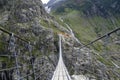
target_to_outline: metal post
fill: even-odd
[[[110,40],[109,41],[109,36],[111,35],[106,35],[104,42],[104,49],[105,47],[104,51],[106,55],[107,53],[107,47]]]
[[[20,78],[20,74],[18,61],[18,56],[16,52],[14,52],[15,61],[16,67],[17,68],[16,73],[18,77],[18,80],[22,80]]]
[[[32,55],[32,47],[29,41],[28,50],[29,48],[30,58],[30,62],[32,65],[33,76],[34,80],[36,80],[35,72],[34,67],[34,57]]]
[[[16,48],[15,41],[16,41],[13,33],[12,34],[10,37],[9,47],[8,48],[10,52],[14,55],[15,59],[16,72],[17,77],[18,76],[17,80],[22,80],[20,78],[20,74],[18,61],[17,51],[14,49]],[[20,51],[19,50],[19,52],[20,52]]]
[[[107,35],[106,35],[105,39],[105,43],[106,47],[109,42],[109,37],[111,36]]]
[[[3,80],[7,80],[7,78],[5,72],[2,72],[1,75],[1,79]]]

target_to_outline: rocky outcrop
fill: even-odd
[[[4,10],[6,11],[1,14],[5,17],[1,17],[0,21],[2,26],[6,26],[3,28],[11,32],[16,33],[16,34],[24,39],[26,39],[31,42],[31,43],[35,45],[35,47],[33,47],[32,52],[34,59],[34,64],[35,72],[37,72],[35,76],[37,77],[39,76],[38,80],[39,79],[41,79],[41,76],[43,80],[48,80],[52,77],[52,73],[53,73],[55,67],[54,67],[57,62],[56,57],[54,53],[54,51],[57,51],[54,43],[55,41],[54,37],[54,33],[52,29],[46,27],[40,24],[40,20],[50,18],[50,15],[47,14],[45,10],[41,1],[42,0],[15,0],[10,10]],[[33,66],[29,66],[27,65],[31,65],[31,57],[30,57],[28,49],[26,49],[26,44],[21,41],[17,39],[16,38],[16,43],[18,47],[17,46],[16,51],[19,50],[20,50],[20,53],[18,58],[19,66],[24,66],[22,67],[20,72],[21,76],[24,76],[28,74],[33,73],[31,67]],[[6,76],[8,76],[10,77],[6,79],[9,80],[7,79],[14,80],[15,80],[20,76],[16,75],[16,70],[13,70],[11,74],[9,75],[10,72],[0,72],[0,77],[3,74]],[[1,33],[0,35],[1,41],[4,37],[5,40],[3,41],[9,41],[9,37],[6,33],[5,36],[3,32],[0,32]],[[3,63],[9,64],[13,66],[16,64],[11,61],[12,62],[8,62],[4,59],[2,59]],[[9,52],[7,49],[7,44],[4,50],[8,56],[8,54],[11,55],[7,52]],[[26,78],[30,80],[34,78],[32,77],[28,77]],[[3,55],[3,51],[1,49],[0,51],[1,55]],[[8,66],[9,65],[5,65],[7,66],[3,68],[7,68]],[[19,57],[21,56],[25,56],[23,58]],[[1,63],[0,64],[0,65],[4,66]],[[6,14],[2,14],[4,13],[6,13]],[[4,47],[3,45],[2,49]],[[52,57],[50,56],[53,55]],[[35,48],[36,46],[36,50]],[[0,60],[1,62],[1,58]],[[1,70],[1,66],[0,68]],[[1,79],[2,79],[1,77],[0,78]],[[14,58],[13,59],[14,61]],[[13,79],[10,79],[11,78]]]
[[[46,13],[42,3],[40,0],[23,0],[25,1],[21,0],[17,0],[13,2],[15,3],[13,7],[14,7],[11,13],[10,19],[13,20],[18,21],[16,22],[22,23],[30,21],[33,21],[34,19],[34,18],[38,17],[36,18],[40,17],[38,18],[43,17],[47,17],[48,16],[47,13]]]
[[[73,75],[73,79],[76,80],[80,80],[77,78],[83,78],[83,80],[103,80],[101,79],[106,80],[115,80],[115,78],[112,76],[113,74],[116,75],[116,80],[119,77],[116,70],[118,70],[118,65],[115,64],[111,64],[111,60],[110,62],[106,61],[108,57],[107,55],[106,59],[104,55],[104,57],[99,55],[99,53],[95,52],[95,51],[88,48],[82,48],[81,50],[79,45],[76,45],[76,41],[71,35],[67,36],[63,35],[62,43],[63,51],[63,58],[67,68],[68,68],[68,70],[71,76],[72,75]],[[111,65],[111,66],[115,66],[116,65],[116,68],[114,67],[109,68],[107,67]],[[109,53],[109,57],[111,56]],[[117,56],[116,58],[118,59]],[[115,70],[112,70],[113,69]]]

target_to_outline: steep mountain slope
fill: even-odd
[[[110,44],[103,46],[105,42],[103,39],[92,46],[93,47],[80,49],[80,48],[83,44],[87,44],[87,43],[104,34],[105,33],[104,31],[108,32],[109,31],[120,26],[117,25],[120,25],[119,21],[119,15],[116,15],[116,17],[110,16],[110,18],[100,15],[88,15],[91,13],[87,11],[89,14],[84,13],[84,11],[80,10],[79,11],[80,5],[77,5],[77,3],[82,1],[85,2],[82,0],[68,0],[64,1],[64,5],[61,1],[60,4],[63,4],[56,7],[56,6],[59,2],[59,0],[55,6],[55,10],[53,13],[57,18],[55,18],[47,13],[46,12],[41,1],[39,0],[1,0],[0,3],[1,8],[0,9],[0,27],[1,27],[10,32],[12,32],[16,34],[22,38],[28,41],[29,41],[35,45],[35,47],[33,47],[32,51],[28,51],[29,47],[28,45],[16,38],[15,39],[15,48],[15,53],[14,53],[10,50],[11,46],[4,44],[9,42],[10,41],[10,37],[5,33],[1,31],[0,32],[0,70],[2,69],[14,67],[16,64],[14,60],[15,56],[4,57],[2,56],[1,58],[1,55],[12,55],[16,53],[17,53],[18,57],[18,66],[22,66],[20,70],[19,77],[16,69],[12,70],[4,71],[0,71],[0,80],[2,80],[3,74],[6,76],[7,80],[15,80],[19,78],[20,76],[24,76],[30,74],[32,74],[32,65],[31,67],[32,60],[34,63],[34,69],[37,73],[34,77],[34,75],[24,78],[29,80],[33,80],[34,78],[39,76],[38,80],[51,80],[54,71],[57,64],[58,58],[58,54],[59,50],[58,45],[58,34],[61,34],[63,37],[62,41],[63,57],[66,66],[71,76],[75,76],[79,75],[84,78],[98,80],[119,80],[120,75],[119,77],[120,72],[119,68],[120,64],[119,59],[120,57],[119,52],[119,32],[118,32],[110,37]],[[34,62],[33,60],[30,59],[34,59]],[[106,26],[108,27],[103,27]],[[80,41],[77,40],[79,39]]]
[[[7,34],[2,31],[0,31],[0,71],[0,80],[6,79],[9,80],[18,80],[19,76],[16,69],[12,68],[17,66],[15,65],[21,66],[20,69],[20,76],[23,77],[26,75],[31,74],[29,77],[25,77],[25,79],[32,80],[34,79],[32,69],[32,63],[34,64],[35,72],[38,73],[34,76],[38,77],[38,80],[50,80],[52,77],[53,71],[54,73],[55,65],[57,64],[58,48],[57,44],[58,38],[57,34],[60,33],[69,33],[69,31],[60,25],[53,17],[46,13],[46,12],[41,1],[42,0],[1,0],[0,3],[1,1],[0,16],[0,29],[2,29],[5,31],[11,32],[14,33],[23,39],[28,41],[36,46],[32,47],[32,51],[28,51],[29,47],[28,44],[25,43],[17,38],[11,41],[16,41],[15,44],[13,42],[9,43],[13,45],[9,45],[8,46],[8,42],[10,42],[10,35]],[[12,56],[16,53],[17,53],[18,57],[17,56],[18,63],[15,62],[15,60],[16,56]],[[2,70],[4,69],[8,68],[7,69],[11,68],[9,69],[11,70]],[[34,59],[34,63],[30,61],[33,59]],[[12,51],[11,48],[12,48],[16,49]],[[9,55],[7,56],[1,56],[3,55]]]
[[[0,29],[4,30],[0,32],[0,80],[4,79],[11,80],[15,80],[20,78],[21,77],[29,80],[33,80],[36,77],[38,77],[38,80],[50,80],[52,77],[54,71],[57,64],[58,58],[58,51],[59,53],[58,46],[58,34],[62,34],[64,37],[64,39],[62,39],[62,46],[64,54],[64,58],[66,59],[66,64],[69,70],[73,70],[69,71],[72,76],[74,70],[74,72],[78,71],[74,69],[74,67],[68,65],[75,65],[75,62],[79,62],[81,59],[78,58],[82,55],[79,55],[80,52],[79,50],[76,50],[76,48],[80,46],[81,44],[76,41],[75,37],[71,36],[71,31],[63,26],[65,26],[66,25],[48,14],[46,12],[41,1],[39,0],[10,0],[7,2],[8,0],[5,0],[5,4],[1,4],[0,15]],[[16,38],[13,38],[14,34],[25,40],[29,41],[29,44],[26,43],[20,39]],[[73,51],[74,51],[74,54],[78,53],[78,56],[73,57],[79,59],[76,61],[71,59],[73,54],[72,50]],[[4,32],[4,31],[10,33],[15,33],[9,35],[5,33]],[[31,47],[33,48],[30,47],[30,43],[35,46]],[[86,51],[84,56],[88,55]],[[85,60],[88,62],[89,64],[89,60]],[[36,73],[33,74],[34,70]],[[76,66],[79,67],[80,64]],[[73,47],[77,47],[74,49],[73,48]],[[17,67],[17,69],[13,68]],[[15,43],[12,42],[16,41],[15,42]]]
[[[64,27],[68,28],[67,27],[67,26],[71,27],[71,28],[75,34],[82,44],[87,44],[92,41],[105,34],[108,32],[117,28],[120,28],[120,11],[119,13],[120,7],[119,3],[120,4],[118,0],[103,0],[105,1],[99,0],[100,1],[96,0],[66,0],[66,2],[62,3],[63,4],[58,7],[57,5],[57,9],[54,9],[50,12],[54,15],[60,20],[66,24],[68,25]],[[95,61],[91,62],[95,64],[94,67],[93,66],[91,67],[94,68],[95,72],[93,71],[89,68],[85,66],[83,67],[84,69],[83,70],[87,71],[82,73],[82,70],[77,70],[77,74],[84,74],[86,75],[91,72],[95,73],[100,73],[101,77],[96,75],[93,75],[97,77],[97,80],[102,80],[100,79],[107,80],[119,80],[119,76],[118,75],[120,74],[119,69],[118,71],[120,65],[119,61],[120,55],[119,56],[120,50],[120,31],[116,32],[116,33],[101,40],[88,47],[94,50],[92,56],[95,60]],[[104,65],[104,71],[99,67],[97,66]],[[96,71],[99,69],[99,71],[97,72]],[[113,67],[114,65],[114,69]],[[80,65],[79,66],[80,68]],[[116,65],[118,66],[115,66]],[[106,75],[108,76],[105,76]]]

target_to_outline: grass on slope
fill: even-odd
[[[68,13],[63,14],[65,15],[61,14],[58,15],[54,13],[52,14],[56,15],[59,19],[59,17],[63,17],[61,18],[65,21],[63,22],[66,23],[71,27],[74,32],[76,36],[81,42],[81,43],[86,44],[105,34],[112,30],[113,30],[120,26],[120,20],[114,17],[106,18],[105,18],[98,16],[87,17],[78,11],[74,10]],[[101,40],[100,40],[91,46],[93,47],[93,48],[98,51],[101,52],[103,51],[105,42],[104,43],[105,39]],[[112,47],[113,51],[118,51],[119,49],[115,47],[110,46],[106,48],[109,50],[111,50]],[[110,41],[112,41],[111,38]]]
[[[67,24],[71,25],[70,26],[73,30],[77,36],[80,40],[81,41],[83,41],[83,43],[86,43],[95,39],[96,38],[96,34],[94,32],[92,27],[90,27],[91,25],[87,22],[89,21],[85,21],[87,20],[83,17],[79,17],[82,15],[78,15],[80,14],[76,11],[71,12],[70,14],[66,15],[64,20]]]

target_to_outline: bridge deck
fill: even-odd
[[[65,65],[63,61],[62,55],[61,42],[61,36],[59,34],[59,51],[60,49],[59,55],[59,59],[58,64],[55,71],[53,76],[52,79],[53,80],[71,80],[70,76]]]

